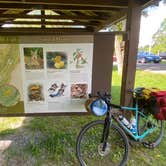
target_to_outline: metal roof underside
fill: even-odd
[[[69,0],[8,0],[0,0],[0,34],[44,34],[67,33],[89,33],[97,32],[101,29],[112,23],[125,17],[127,13],[128,9],[128,0]],[[135,0],[142,6],[144,6],[151,3],[151,0]]]

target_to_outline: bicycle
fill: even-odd
[[[135,141],[141,142],[146,148],[154,148],[160,143],[164,133],[164,121],[157,120],[149,113],[147,111],[145,107],[139,104],[139,98],[141,94],[141,88],[137,88],[129,91],[133,94],[134,102],[133,107],[127,107],[114,104],[111,103],[111,95],[107,94],[101,95],[100,93],[95,97],[90,96],[90,101],[87,109],[91,110],[94,113],[99,116],[106,114],[105,120],[99,120],[93,121],[84,126],[80,132],[77,138],[76,147],[76,154],[79,162],[81,166],[102,166],[106,165],[121,166],[125,166],[128,159],[129,151],[129,137]],[[131,111],[134,113],[133,117],[135,117],[136,123],[136,130],[133,132],[130,127],[121,122],[120,116],[123,114],[122,111]],[[115,108],[121,111],[116,113],[112,108]],[[116,124],[112,123],[114,119],[118,123]]]

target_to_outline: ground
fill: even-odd
[[[88,122],[96,118],[92,116],[75,116],[57,117],[51,116],[53,117],[46,117],[24,118],[0,118],[0,166],[79,166],[75,154],[75,145],[77,136],[81,128]],[[139,162],[139,166],[165,166],[166,156],[166,137],[164,136],[163,140],[160,145],[156,148],[152,150],[146,149],[139,143],[131,147],[130,155],[129,160],[127,166],[136,166]],[[155,86],[165,89],[165,85],[166,75],[153,73],[150,72],[138,71],[136,75],[136,86]],[[113,78],[112,93],[114,102],[118,101],[120,89],[120,79],[116,71],[113,71]]]
[[[158,64],[150,63],[146,63],[144,64],[137,64],[137,69],[139,69],[152,72],[155,73],[166,74],[166,63],[156,63]]]

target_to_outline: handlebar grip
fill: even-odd
[[[97,95],[102,98],[102,96],[100,92],[98,90]]]

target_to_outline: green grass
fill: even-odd
[[[156,87],[163,90],[166,90],[166,74],[160,74],[148,72],[145,72],[141,70],[138,70],[136,73],[135,83],[135,87],[141,86],[150,88],[151,87]]]
[[[166,90],[166,74],[160,74],[148,72],[146,72],[142,70],[137,70],[136,72],[135,83],[135,87],[143,87],[150,88],[154,87],[158,88],[162,90]],[[121,88],[121,75],[119,75],[118,76],[117,71],[115,66],[112,75],[113,75],[112,82],[112,92],[111,92],[113,99],[113,103],[119,103],[120,92]]]
[[[7,118],[0,118],[0,136],[4,136],[9,134],[13,134],[17,129],[15,129],[22,125],[22,120],[23,122],[24,118],[13,117],[9,117]]]
[[[21,118],[0,118],[0,140],[10,139],[14,142],[2,153],[5,155],[5,165],[12,165],[12,163],[16,163],[16,165],[22,165],[41,166],[45,165],[56,166],[79,166],[75,154],[75,148],[76,138],[79,132],[84,125],[89,122],[95,119],[98,119],[98,117],[90,116],[54,116],[50,117],[38,117],[32,118],[27,122]],[[134,166],[139,164],[139,166],[165,166],[166,156],[166,137],[164,137],[160,145],[156,148],[152,150],[146,149],[140,144],[131,148],[129,160],[127,166]],[[137,71],[136,76],[136,80],[135,87],[139,86],[152,87],[157,87],[162,89],[166,89],[166,75],[161,74],[157,74],[141,71]],[[117,73],[116,69],[114,69],[113,74],[112,86],[112,90],[113,102],[119,103],[120,90],[121,84],[121,77]],[[16,128],[19,123],[20,125],[23,120],[23,125]]]
[[[162,64],[166,64],[166,60],[162,60],[161,63]]]

